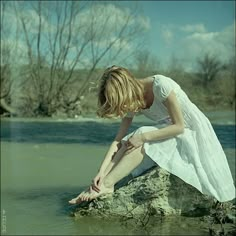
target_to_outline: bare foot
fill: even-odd
[[[72,204],[78,204],[83,201],[82,200],[82,199],[85,194],[91,191],[90,190],[88,187],[88,189],[80,193],[77,197],[70,200],[69,203]]]
[[[108,188],[106,187],[102,184],[100,187],[100,191],[99,193],[93,190],[91,187],[81,193],[75,198],[74,198],[68,202],[71,204],[78,204],[84,201],[91,201],[91,200],[96,198],[102,195],[103,195],[115,192],[114,191],[114,187]]]

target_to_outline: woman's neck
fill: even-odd
[[[143,85],[144,100],[146,104],[145,108],[143,109],[148,109],[153,103],[154,98],[153,91],[153,79],[152,77],[148,77],[140,80]]]

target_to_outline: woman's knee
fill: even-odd
[[[154,130],[157,130],[157,128],[152,126],[143,126],[139,128],[138,128],[135,133],[138,134],[140,134]]]
[[[145,132],[146,129],[147,131],[148,127],[149,126],[143,126],[139,128],[136,130],[137,135],[138,134],[141,134]]]

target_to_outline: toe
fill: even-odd
[[[81,195],[83,195],[83,193],[79,194],[76,198],[71,199],[69,202],[71,204],[76,204],[80,202],[81,202]]]
[[[86,193],[83,198],[83,201],[86,201],[87,195]]]
[[[71,204],[75,204],[77,199],[78,198],[74,198],[70,200],[69,203]]]
[[[89,194],[86,194],[84,198],[84,201],[88,201],[89,197]]]

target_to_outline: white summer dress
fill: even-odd
[[[145,109],[139,112],[157,123],[152,126],[143,126],[122,139],[126,140],[134,133],[146,132],[160,129],[160,124],[166,126],[172,123],[166,107],[163,102],[168,96],[172,90],[174,91],[183,113],[185,128],[183,133],[171,138],[159,141],[145,142],[144,149],[147,156],[143,161],[132,173],[133,177],[140,175],[144,171],[157,164],[162,168],[175,175],[196,188],[203,194],[214,196],[218,201],[223,202],[231,200],[235,198],[235,188],[234,183],[225,154],[211,124],[206,116],[193,104],[185,93],[177,83],[170,78],[162,75],[155,75],[153,78],[153,87],[154,101],[149,109]],[[134,116],[134,113],[128,113],[126,117]]]

